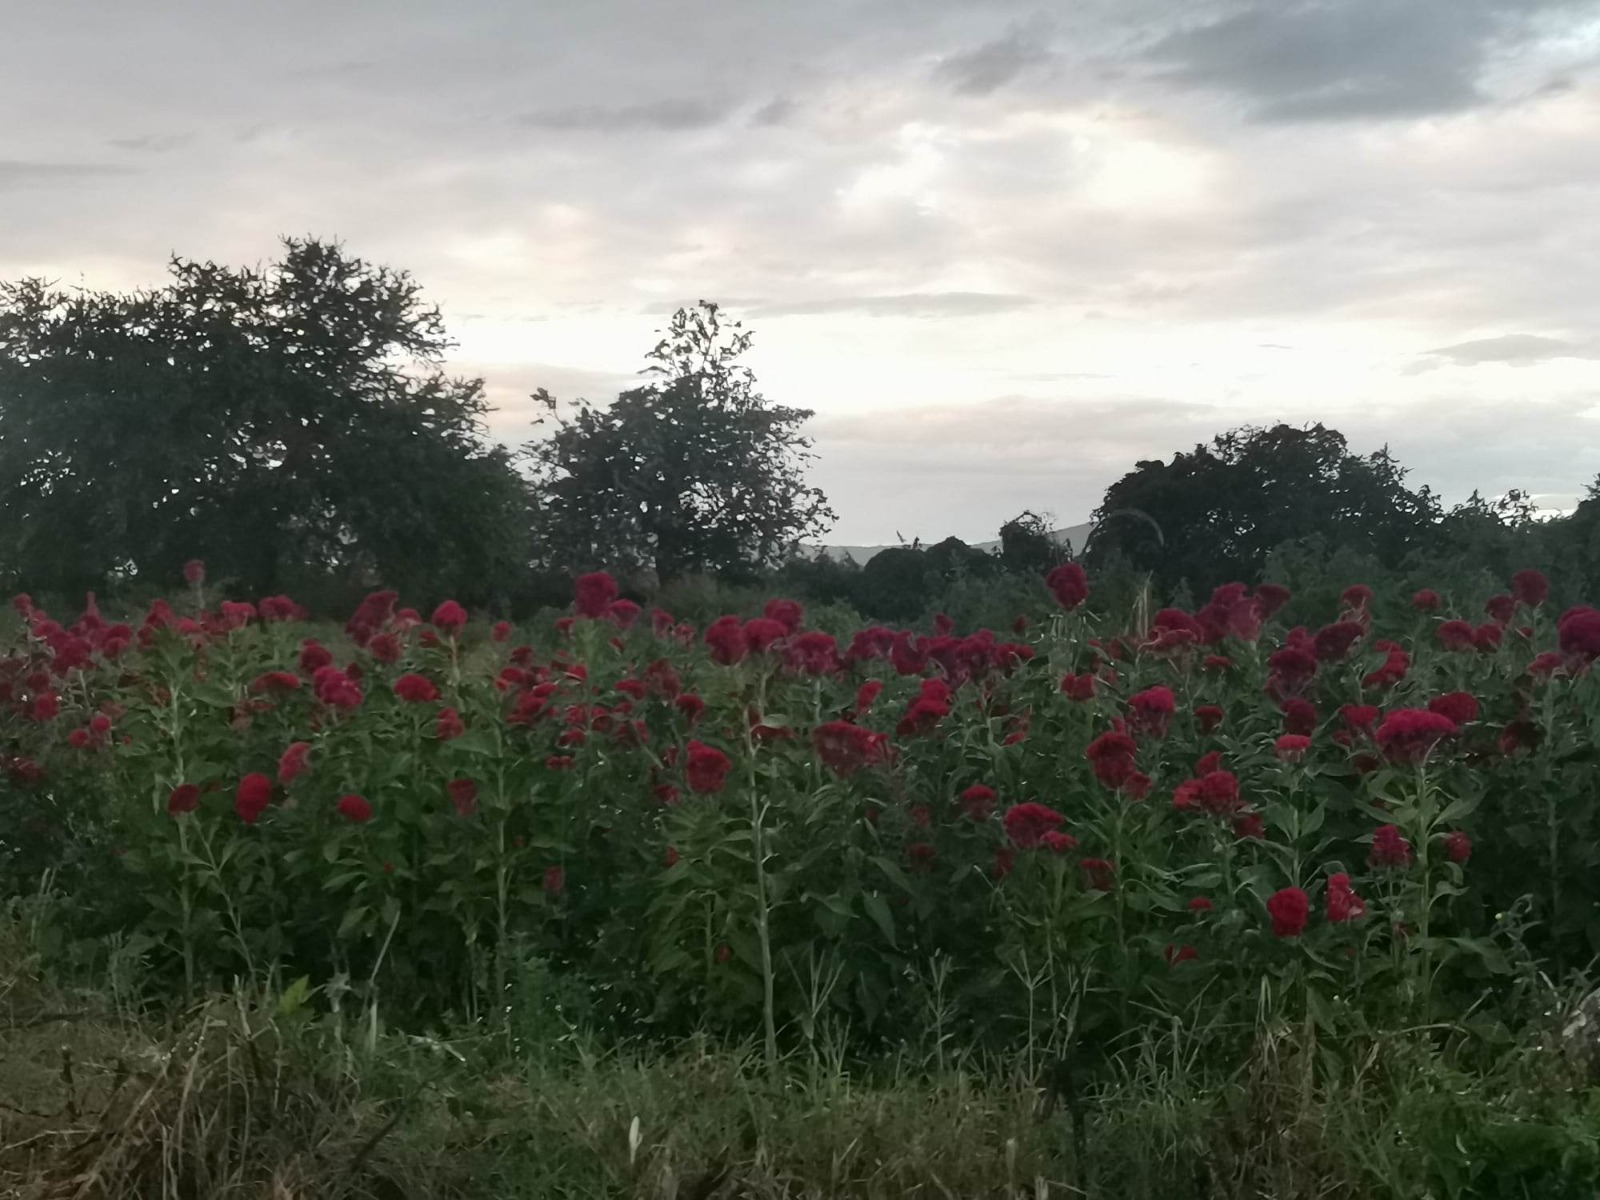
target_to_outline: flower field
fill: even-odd
[[[46,612],[22,596],[0,667],[0,886],[22,896],[47,882],[62,894],[70,951],[91,956],[111,940],[135,951],[173,994],[196,994],[234,979],[307,980],[403,1026],[491,1016],[531,961],[542,964],[567,1019],[626,1038],[670,1039],[701,1030],[760,1039],[770,1054],[826,1036],[864,1050],[931,1035],[936,1043],[1026,1050],[1039,1061],[1098,1055],[1180,1011],[1212,1022],[1218,1044],[1247,1036],[1263,1009],[1337,1036],[1392,1022],[1514,1020],[1505,979],[1532,966],[1558,979],[1599,949],[1595,766],[1600,611],[1548,612],[1543,577],[1524,571],[1497,597],[1376,597],[1357,584],[1314,624],[1288,626],[1285,588],[1224,586],[1195,612],[1099,613],[1082,569],[1068,563],[1040,582],[1035,612],[1006,631],[815,630],[793,600],[696,628],[621,598],[609,575],[583,577],[570,614],[534,631],[479,620],[448,600],[424,618],[387,591],[368,596],[342,630],[309,623],[291,598],[220,601],[191,563],[187,591],[130,622]]]

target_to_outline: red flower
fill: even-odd
[[[635,601],[624,598],[612,601],[606,608],[605,617],[621,629],[627,630],[632,628],[641,612],[641,607]]]
[[[468,623],[468,615],[465,609],[453,599],[447,599],[434,610],[431,619],[431,624],[442,633],[450,637],[458,636]]]
[[[447,741],[462,736],[466,731],[464,723],[458,712],[455,708],[444,708],[439,713],[436,725],[435,734],[436,739],[440,741]]]
[[[1088,701],[1093,699],[1096,691],[1096,678],[1091,672],[1079,674],[1066,673],[1059,683],[1059,691],[1073,701]]]
[[[1224,718],[1224,710],[1219,706],[1211,704],[1195,706],[1194,713],[1199,731],[1203,734],[1208,734],[1216,730],[1221,724]]]
[[[254,773],[244,776],[236,790],[235,808],[238,816],[247,825],[254,825],[271,802],[272,782],[268,776],[258,773]]]
[[[1291,591],[1285,586],[1273,583],[1261,583],[1255,589],[1255,596],[1260,605],[1263,619],[1269,618],[1284,607],[1292,597]]]
[[[1442,623],[1436,631],[1436,636],[1442,648],[1447,651],[1460,651],[1473,648],[1475,629],[1467,622],[1456,618]]]
[[[790,635],[796,633],[803,622],[804,614],[803,606],[797,601],[790,599],[775,598],[768,601],[764,607],[764,616],[780,623]]]
[[[225,601],[220,605],[222,624],[226,629],[231,630],[242,628],[258,615],[254,605],[247,602],[237,602]]]
[[[309,743],[301,741],[292,744],[281,754],[278,766],[278,780],[281,785],[287,786],[307,769],[307,757],[311,748]]]
[[[785,663],[790,669],[809,676],[821,676],[836,673],[842,666],[836,641],[833,636],[823,632],[811,631],[791,639],[784,651]]]
[[[1492,596],[1486,603],[1485,611],[1492,619],[1502,625],[1508,624],[1515,616],[1517,604],[1515,597],[1505,594]]]
[[[1562,615],[1558,622],[1558,638],[1561,652],[1570,658],[1589,663],[1600,657],[1600,612],[1591,607],[1581,606],[1570,609]]]
[[[939,679],[928,679],[923,681],[918,696],[913,699],[905,714],[897,724],[896,731],[900,736],[911,736],[928,733],[940,720],[949,715],[951,691],[948,684]]]
[[[354,793],[341,796],[337,802],[336,808],[340,815],[354,823],[364,823],[370,820],[373,814],[372,805],[363,797]]]
[[[1303,761],[1311,746],[1311,738],[1305,735],[1285,734],[1276,739],[1275,748],[1278,759],[1286,763],[1297,763]]]
[[[1491,622],[1478,626],[1473,632],[1473,646],[1481,652],[1489,653],[1498,649],[1503,641],[1503,628],[1497,624]]]
[[[71,731],[68,736],[68,744],[75,748],[82,749],[91,746],[92,740],[90,732],[82,727]]]
[[[687,746],[686,776],[689,787],[698,794],[709,794],[722,791],[732,765],[731,760],[722,751],[693,739]]]
[[[1288,645],[1273,653],[1267,661],[1272,674],[1272,683],[1280,693],[1293,694],[1299,692],[1312,680],[1318,669],[1318,660],[1312,652],[1300,646]]]
[[[729,615],[718,618],[707,627],[704,637],[706,644],[711,647],[713,661],[721,665],[733,665],[743,660],[750,650],[743,626],[738,617]]]
[[[917,842],[909,845],[907,849],[908,858],[913,869],[918,870],[927,870],[932,867],[937,857],[937,850],[933,845],[925,842]]]
[[[1423,589],[1414,593],[1411,602],[1412,607],[1418,612],[1429,613],[1435,612],[1442,606],[1442,600],[1438,593],[1431,589]]]
[[[1435,697],[1427,705],[1429,711],[1443,716],[1458,725],[1464,725],[1477,719],[1479,711],[1478,701],[1469,692],[1455,692]]]
[[[1296,697],[1286,701],[1282,707],[1285,733],[1309,735],[1315,731],[1318,717],[1316,708],[1309,700]]]
[[[312,677],[313,688],[319,700],[330,707],[348,709],[353,709],[361,706],[363,695],[361,688],[349,674],[331,665],[317,668]]]
[[[1131,801],[1142,801],[1147,798],[1153,785],[1152,779],[1142,772],[1135,771],[1124,781],[1119,790]]]
[[[611,604],[619,595],[619,589],[616,581],[609,573],[601,571],[582,575],[575,582],[575,612],[579,617],[602,618]]]
[[[877,680],[869,680],[860,685],[857,692],[853,709],[854,715],[858,718],[866,714],[882,691],[884,686],[882,682]]]
[[[56,693],[46,691],[33,698],[30,715],[33,720],[40,723],[47,723],[53,720],[60,714],[60,697]]]
[[[1004,879],[1013,869],[1015,860],[1015,851],[1008,845],[1002,845],[995,850],[995,878],[997,882]]]
[[[1369,586],[1362,584],[1355,584],[1345,589],[1341,596],[1341,604],[1347,609],[1355,610],[1366,609],[1373,596],[1373,591]]]
[[[1382,714],[1376,706],[1364,705],[1346,705],[1341,707],[1340,714],[1348,727],[1353,730],[1370,732]]]
[[[399,660],[404,649],[400,637],[390,631],[374,635],[367,644],[366,650],[378,661],[385,664],[393,664]]]
[[[1539,726],[1528,720],[1520,719],[1507,723],[1502,729],[1497,739],[1497,746],[1501,754],[1509,757],[1523,750],[1536,748],[1542,738],[1542,731]]]
[[[1134,731],[1159,738],[1165,736],[1176,707],[1175,696],[1170,688],[1163,686],[1155,686],[1133,696],[1129,702],[1131,711],[1129,724]]]
[[[1210,912],[1214,910],[1214,902],[1206,896],[1195,896],[1189,901],[1187,907],[1189,911],[1197,914]]]
[[[329,650],[313,639],[307,639],[303,642],[298,661],[301,672],[311,677],[319,669],[332,663],[333,655]]]
[[[1084,569],[1078,563],[1071,562],[1058,565],[1045,578],[1045,585],[1060,605],[1070,611],[1082,605],[1089,596],[1089,587]]]
[[[199,804],[201,793],[199,787],[194,784],[182,784],[172,790],[169,797],[168,808],[169,815],[175,816],[195,811]]]
[[[973,784],[960,794],[960,801],[963,812],[969,818],[975,821],[986,821],[991,813],[997,793],[991,788],[982,784]]]
[[[669,846],[666,855],[666,865],[669,869],[677,865],[680,860],[680,854],[676,847]]]
[[[1421,763],[1440,740],[1460,733],[1459,727],[1449,718],[1438,713],[1420,709],[1401,709],[1387,714],[1375,736],[1378,746],[1392,762],[1414,765]]]
[[[1315,635],[1314,648],[1316,658],[1323,663],[1338,662],[1345,658],[1354,645],[1366,633],[1364,628],[1359,622],[1344,620],[1324,627]]]
[[[553,755],[546,758],[545,765],[548,769],[555,771],[562,771],[574,769],[576,760],[573,756],[565,755]]]
[[[1330,924],[1340,924],[1365,915],[1365,903],[1354,891],[1348,874],[1341,872],[1329,876],[1325,901],[1325,912]]]
[[[479,788],[475,781],[465,778],[459,778],[450,781],[447,785],[447,790],[458,817],[467,818],[477,813]]]
[[[258,676],[250,685],[249,689],[252,694],[259,694],[263,692],[284,692],[296,690],[301,686],[301,679],[295,674],[284,671],[271,671]]]
[[[1085,752],[1097,779],[1106,786],[1113,789],[1121,787],[1136,770],[1137,743],[1127,734],[1115,731],[1110,731],[1101,735],[1089,744]]]
[[[509,640],[513,630],[512,623],[503,619],[494,623],[491,629],[491,640],[496,643],[503,643]]]
[[[560,866],[551,866],[545,870],[543,881],[543,889],[546,894],[555,897],[561,896],[565,889],[565,875],[564,868]]]
[[[194,559],[183,564],[182,574],[186,583],[192,586],[199,586],[204,583],[206,576],[205,566],[202,560]]]
[[[1042,804],[1029,802],[1012,806],[1005,814],[1003,822],[1006,833],[1011,842],[1019,848],[1027,849],[1040,845],[1044,834],[1059,827],[1065,819],[1063,815]]]
[[[1085,873],[1087,886],[1094,890],[1111,893],[1114,887],[1114,864],[1106,860],[1097,858],[1086,858],[1081,861],[1080,865]]]
[[[1071,835],[1054,830],[1048,830],[1041,835],[1040,844],[1054,854],[1059,855],[1078,849],[1079,843],[1077,839]]]
[[[1166,961],[1171,968],[1186,962],[1199,960],[1198,951],[1191,945],[1185,944],[1180,946],[1169,943],[1165,948],[1164,953]]]
[[[1401,834],[1398,828],[1391,823],[1378,828],[1373,835],[1372,846],[1368,861],[1371,867],[1404,867],[1412,864],[1413,852],[1411,845]]]
[[[1545,575],[1536,569],[1524,569],[1516,573],[1512,579],[1512,593],[1517,603],[1529,607],[1537,607],[1547,599],[1549,592],[1549,584]]]
[[[1280,938],[1292,938],[1300,936],[1306,928],[1310,909],[1309,898],[1301,888],[1289,887],[1274,893],[1267,902],[1267,909],[1272,920],[1273,934]]]
[[[675,699],[674,706],[685,715],[690,726],[696,724],[706,707],[705,703],[701,697],[694,693],[683,693]]]
[[[1457,830],[1444,835],[1442,839],[1448,857],[1453,863],[1464,864],[1469,860],[1473,849],[1471,840],[1468,834],[1463,831]]]
[[[845,720],[835,720],[819,726],[813,731],[813,746],[825,766],[842,777],[848,777],[863,766],[883,761],[888,753],[887,735],[875,733]]]
[[[425,676],[415,673],[408,673],[398,677],[393,686],[393,691],[400,700],[407,703],[416,703],[437,701],[440,694],[435,684]]]
[[[1232,829],[1236,840],[1260,840],[1265,838],[1265,827],[1262,815],[1257,812],[1247,812],[1236,815],[1231,822]]]

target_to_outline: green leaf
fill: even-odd
[[[301,1008],[308,998],[311,990],[308,976],[300,976],[287,987],[279,998],[276,1008],[277,1014],[281,1017],[290,1016]]]
[[[876,892],[863,894],[863,905],[866,912],[877,925],[892,946],[896,945],[896,936],[893,917],[882,895]]]

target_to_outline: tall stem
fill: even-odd
[[[759,795],[755,737],[752,721],[746,720],[745,742],[757,899],[757,929],[763,981],[763,1021],[766,1065],[770,1074],[775,1074],[777,1066],[777,1048],[775,1024],[775,983],[772,959],[765,864],[766,853],[764,823],[765,807]],[[765,674],[758,676],[756,720],[765,719]]]

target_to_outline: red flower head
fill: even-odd
[[[1340,598],[1342,605],[1349,610],[1363,610],[1369,605],[1373,595],[1372,587],[1362,584],[1356,584],[1345,589]]]
[[[1269,618],[1284,607],[1292,597],[1291,591],[1282,585],[1271,583],[1262,583],[1255,588],[1255,596],[1261,606],[1261,614],[1264,620]]]
[[[870,731],[847,721],[837,720],[818,726],[813,733],[813,744],[818,756],[828,768],[842,777],[847,777],[864,766],[883,761],[887,756],[887,735]]]
[[[365,823],[373,817],[373,809],[368,800],[356,793],[342,795],[337,802],[336,808],[340,815],[354,823]]]
[[[319,700],[330,707],[350,710],[359,707],[363,700],[362,689],[349,674],[329,664],[319,668],[314,672],[312,680],[314,690]]]
[[[1169,944],[1165,947],[1164,954],[1166,961],[1170,967],[1177,967],[1183,963],[1198,960],[1199,956],[1198,952],[1192,945],[1186,944],[1181,945]]]
[[[1238,814],[1233,817],[1231,825],[1236,840],[1260,840],[1265,838],[1265,829],[1263,817],[1259,812],[1250,811]]]
[[[1405,867],[1411,864],[1413,857],[1412,846],[1401,834],[1398,828],[1391,823],[1378,828],[1373,835],[1372,846],[1368,861],[1372,867]]]
[[[1015,860],[1015,851],[1010,845],[1002,845],[995,850],[995,869],[994,876],[997,882],[1004,879],[1013,869]]]
[[[698,695],[694,693],[684,693],[675,698],[674,705],[686,718],[691,727],[697,723],[706,706],[704,700]]]
[[[896,727],[897,733],[902,736],[910,736],[927,733],[942,719],[950,714],[950,687],[941,679],[928,679],[923,681],[918,696],[914,698]]]
[[[1391,762],[1413,765],[1423,762],[1436,744],[1444,738],[1454,736],[1461,731],[1455,722],[1441,714],[1421,709],[1400,709],[1392,712],[1385,717],[1375,736],[1379,747]]]
[[[415,673],[409,673],[398,677],[393,686],[393,691],[400,700],[407,703],[420,703],[436,701],[440,695],[437,686],[425,676]]]
[[[1538,607],[1548,598],[1549,590],[1548,580],[1542,572],[1532,569],[1526,569],[1517,572],[1512,579],[1512,594],[1519,604],[1529,607]]]
[[[1330,924],[1345,923],[1365,915],[1365,902],[1353,891],[1349,874],[1341,872],[1329,876],[1325,901],[1326,917]]]
[[[607,608],[604,616],[620,629],[625,630],[631,629],[637,620],[642,610],[636,602],[625,598],[621,598],[613,601]]]
[[[728,615],[719,618],[708,626],[704,636],[706,644],[710,647],[712,660],[721,665],[734,665],[746,658],[750,648],[741,622],[737,616]]]
[[[1198,914],[1208,913],[1214,910],[1214,902],[1206,896],[1194,896],[1188,903],[1187,907],[1190,912]]]
[[[260,694],[264,692],[281,693],[297,690],[301,685],[301,679],[295,674],[284,671],[270,671],[259,676],[250,684],[249,689],[252,694]]]
[[[430,623],[440,632],[449,637],[458,636],[468,623],[468,615],[465,609],[453,599],[447,599],[434,610]]]
[[[1136,770],[1137,743],[1127,734],[1115,731],[1110,731],[1101,735],[1087,746],[1086,755],[1097,779],[1106,786],[1113,789],[1121,787]]]
[[[1340,710],[1340,714],[1348,728],[1353,731],[1370,732],[1381,716],[1381,712],[1376,706],[1364,705],[1343,705]]]
[[[572,756],[568,755],[550,755],[545,760],[546,768],[553,771],[564,771],[574,769],[577,760]]]
[[[933,619],[936,636],[947,637],[954,633],[956,626],[954,619],[945,613],[936,613]]]
[[[784,650],[784,660],[789,669],[810,676],[822,676],[836,673],[843,667],[834,636],[814,630],[792,638]]]
[[[1366,632],[1360,623],[1349,620],[1343,620],[1320,629],[1314,639],[1315,656],[1320,662],[1331,663],[1343,660],[1355,644]]]
[[[313,639],[307,639],[303,642],[298,662],[301,673],[311,677],[320,668],[333,664],[333,655],[329,650]]]
[[[732,765],[731,760],[722,751],[693,739],[687,746],[686,777],[690,789],[699,794],[719,793],[723,788]]]
[[[1299,693],[1314,677],[1318,669],[1318,659],[1311,651],[1300,646],[1288,645],[1273,653],[1268,660],[1272,684],[1279,693],[1289,695]]]
[[[244,776],[236,790],[235,808],[238,816],[247,825],[255,824],[270,803],[273,783],[268,776],[258,773],[254,773]]]
[[[176,816],[180,814],[194,812],[198,807],[201,793],[199,787],[194,784],[183,784],[173,789],[169,797],[168,808],[169,815]]]
[[[1473,639],[1473,646],[1481,652],[1491,653],[1498,649],[1502,643],[1504,634],[1502,626],[1492,622],[1488,622],[1479,626],[1474,630]]]
[[[1093,699],[1096,691],[1096,678],[1091,672],[1079,674],[1066,673],[1059,683],[1059,691],[1073,701],[1088,701]]]
[[[1469,623],[1463,620],[1454,619],[1441,623],[1436,632],[1437,641],[1444,650],[1454,652],[1473,648],[1475,631]]]
[[[1213,770],[1200,777],[1193,798],[1206,812],[1216,816],[1225,816],[1237,813],[1244,803],[1241,798],[1239,779],[1232,773],[1225,770]]]
[[[980,822],[989,819],[997,793],[991,788],[982,784],[973,784],[960,794],[960,802],[964,814],[971,819]]]
[[[1558,638],[1561,652],[1569,658],[1587,663],[1600,657],[1600,612],[1591,607],[1581,606],[1567,610],[1558,621]]]
[[[1069,611],[1077,608],[1085,602],[1089,594],[1089,586],[1083,567],[1077,563],[1069,562],[1057,566],[1045,578],[1045,585],[1060,605]]]
[[[1011,627],[1013,633],[1020,635],[1025,633],[1029,626],[1029,622],[1028,617],[1024,614],[1018,614],[1013,621]]]
[[[1267,909],[1272,921],[1273,934],[1280,938],[1295,938],[1303,933],[1308,922],[1310,907],[1308,896],[1302,889],[1291,887],[1282,889],[1272,895],[1267,902]]]
[[[220,606],[222,623],[227,630],[234,630],[242,628],[258,615],[254,605],[247,602],[224,601]]]
[[[459,778],[450,781],[447,785],[447,790],[458,817],[465,818],[471,817],[477,812],[479,788],[475,781],[465,778]]]
[[[1214,731],[1221,725],[1225,714],[1223,709],[1219,706],[1211,704],[1197,705],[1194,711],[1198,730],[1203,734],[1208,734]]]
[[[435,736],[438,741],[447,741],[461,736],[466,732],[463,720],[455,708],[444,708],[439,713],[436,725]]]
[[[1477,719],[1479,712],[1478,700],[1469,693],[1463,692],[1454,692],[1436,697],[1428,702],[1428,710],[1445,717],[1457,725],[1464,725]]]
[[[1463,831],[1457,830],[1444,835],[1442,839],[1448,857],[1453,863],[1464,864],[1469,860],[1472,852],[1472,843],[1468,834]]]
[[[1050,829],[1041,835],[1040,844],[1054,854],[1059,855],[1078,849],[1080,843],[1074,836]]]
[[[1509,623],[1515,615],[1517,606],[1516,598],[1507,594],[1492,596],[1486,603],[1485,611],[1494,621],[1503,626]]]
[[[1159,738],[1165,736],[1176,707],[1175,695],[1169,687],[1155,686],[1133,696],[1129,702],[1131,711],[1129,721],[1130,726],[1135,732]]]
[[[543,881],[543,889],[546,894],[553,897],[560,897],[565,891],[565,875],[564,868],[560,866],[551,866],[545,870]]]
[[[1003,823],[1008,839],[1019,848],[1028,849],[1040,845],[1044,834],[1059,827],[1065,819],[1062,814],[1042,804],[1031,802],[1011,806],[1004,815]]]
[[[183,565],[182,572],[185,582],[191,586],[200,586],[205,582],[206,572],[204,561],[194,558]]]
[[[876,680],[868,680],[860,685],[855,698],[854,713],[858,719],[868,713],[883,689],[883,682]]]
[[[937,850],[933,845],[926,842],[917,842],[909,845],[907,849],[908,858],[910,865],[914,870],[923,871],[931,869],[937,857]]]
[[[804,609],[800,603],[790,599],[775,598],[768,601],[764,607],[764,616],[780,623],[788,634],[793,634],[799,630],[804,618]]]
[[[292,744],[281,754],[278,766],[278,780],[281,785],[287,786],[307,769],[307,758],[311,748],[309,743],[301,741]]]
[[[1414,593],[1410,603],[1415,611],[1426,613],[1432,613],[1438,611],[1442,604],[1441,598],[1437,592],[1431,589],[1423,589]]]
[[[1298,763],[1303,761],[1311,746],[1311,738],[1305,735],[1285,734],[1276,739],[1275,750],[1278,758],[1285,763]]]
[[[1285,701],[1282,707],[1285,732],[1310,736],[1315,730],[1319,718],[1314,704],[1303,698],[1296,697]]]
[[[788,632],[781,622],[766,617],[756,617],[743,624],[743,637],[752,653],[763,653],[774,644],[787,636]]]
[[[1109,893],[1114,889],[1114,864],[1106,860],[1097,858],[1086,858],[1079,863],[1085,874],[1087,886],[1094,890]]]
[[[491,640],[496,643],[505,643],[510,639],[513,629],[512,623],[503,619],[494,623],[491,629]]]
[[[365,647],[377,661],[386,664],[393,664],[399,660],[403,651],[402,642],[396,634],[389,632],[374,635]]]
[[[575,582],[575,611],[578,616],[595,619],[603,617],[611,604],[620,594],[617,582],[609,573],[601,571],[582,575]]]
[[[1510,757],[1525,749],[1530,750],[1536,748],[1542,738],[1542,731],[1539,726],[1528,720],[1519,719],[1507,723],[1502,729],[1497,739],[1497,746],[1501,754]]]

